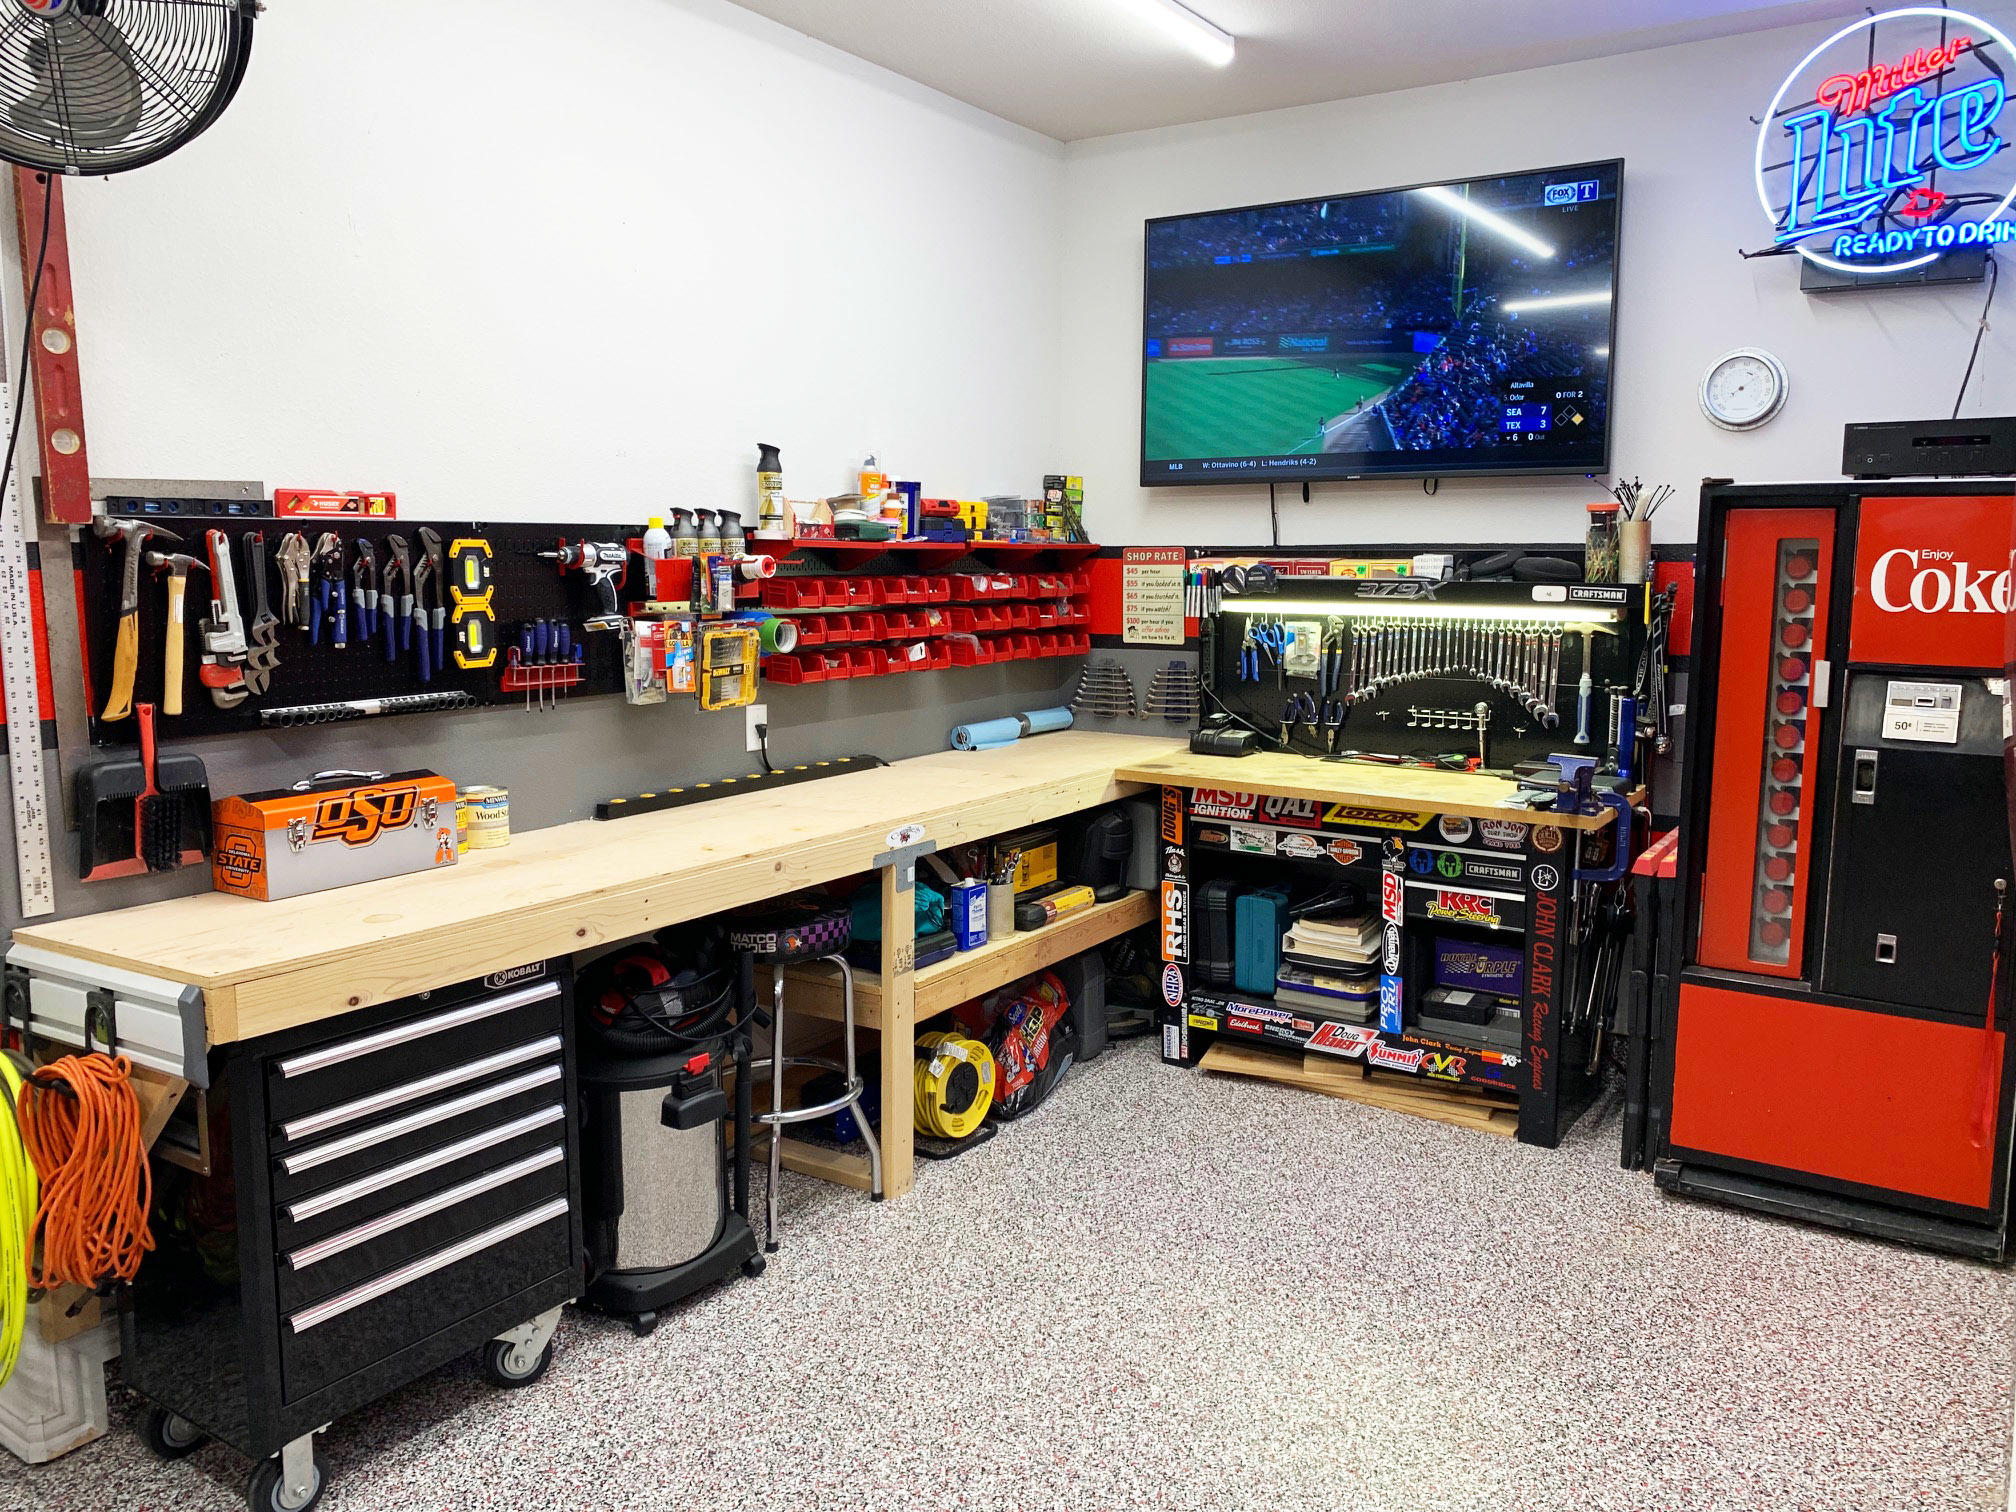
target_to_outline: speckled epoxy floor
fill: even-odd
[[[786,1246],[766,1277],[720,1290],[675,1314],[647,1341],[604,1319],[569,1318],[548,1380],[525,1392],[497,1393],[459,1364],[336,1426],[327,1437],[332,1509],[587,1508],[894,1512],[1287,1508],[1376,1512],[1702,1511],[2000,1509],[2008,1470],[2016,1278],[2002,1271],[1667,1198],[1617,1166],[1615,1117],[1584,1125],[1555,1153],[1277,1086],[1168,1071],[1142,1041],[1073,1072],[1050,1107],[957,1164],[921,1166],[916,1197],[884,1206],[789,1177]],[[175,1466],[154,1462],[116,1412],[113,1435],[47,1468],[0,1467],[0,1507],[50,1511],[241,1508],[244,1462],[212,1447]]]

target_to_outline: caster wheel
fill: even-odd
[[[507,1341],[491,1340],[482,1348],[481,1365],[486,1379],[495,1386],[508,1389],[526,1386],[538,1381],[546,1372],[552,1362],[554,1341],[550,1338],[536,1356],[529,1359],[523,1358],[518,1348]]]
[[[658,1326],[659,1316],[654,1310],[633,1315],[631,1322],[631,1326],[635,1336],[641,1338],[650,1336]]]
[[[326,1463],[318,1445],[313,1455],[312,1487],[304,1500],[289,1500],[284,1488],[280,1460],[277,1456],[263,1461],[255,1468],[248,1485],[247,1502],[251,1512],[306,1512],[320,1503],[327,1484]]]
[[[139,1426],[139,1431],[143,1441],[152,1452],[164,1460],[178,1460],[190,1454],[204,1442],[206,1436],[192,1424],[161,1407],[150,1405],[144,1410]]]
[[[742,1262],[741,1269],[746,1277],[753,1279],[761,1276],[767,1270],[767,1259],[761,1255],[754,1255]]]

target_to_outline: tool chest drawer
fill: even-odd
[[[276,1261],[276,1291],[281,1309],[295,1310],[326,1299],[497,1224],[548,1199],[568,1196],[566,1149],[557,1129],[544,1130],[545,1143],[523,1154],[501,1160],[493,1156],[476,1172],[367,1218],[352,1217],[326,1235],[279,1249]]]
[[[490,1114],[476,1128],[452,1136],[440,1136],[415,1153],[370,1168],[358,1176],[315,1186],[299,1195],[278,1200],[273,1207],[274,1245],[281,1253],[325,1239],[411,1205],[565,1139],[566,1105],[557,1088],[542,1088],[531,1097],[531,1106],[519,1112]]]
[[[279,1144],[271,1162],[273,1197],[282,1207],[329,1186],[352,1182],[499,1125],[522,1115],[564,1100],[565,1070],[557,1045],[538,1060],[510,1068],[504,1073],[398,1109],[297,1144]]]
[[[282,1312],[280,1321],[282,1391],[289,1402],[305,1398],[367,1364],[435,1334],[574,1264],[573,1221],[567,1196],[551,1198],[310,1305]]]
[[[326,1042],[272,1057],[267,1068],[267,1112],[276,1125],[300,1120],[356,1101],[398,1083],[416,1081],[522,1042],[560,1032],[564,995],[560,981],[550,980],[495,991],[477,984],[432,994],[408,1015],[365,1032],[332,1035]]]

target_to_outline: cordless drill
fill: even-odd
[[[563,575],[567,570],[579,570],[585,573],[593,584],[599,597],[602,613],[584,623],[587,630],[622,629],[627,621],[620,609],[616,588],[627,572],[628,551],[622,543],[581,541],[570,545],[563,542],[558,550],[538,553],[542,558],[556,560]]]

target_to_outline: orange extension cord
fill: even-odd
[[[42,1185],[33,1231],[41,1240],[40,1265],[31,1265],[30,1285],[47,1290],[71,1282],[94,1288],[111,1280],[131,1281],[153,1242],[148,1223],[152,1181],[141,1137],[139,1101],[130,1081],[131,1063],[125,1056],[88,1055],[64,1057],[36,1070],[27,1081],[18,1112],[21,1134]]]

